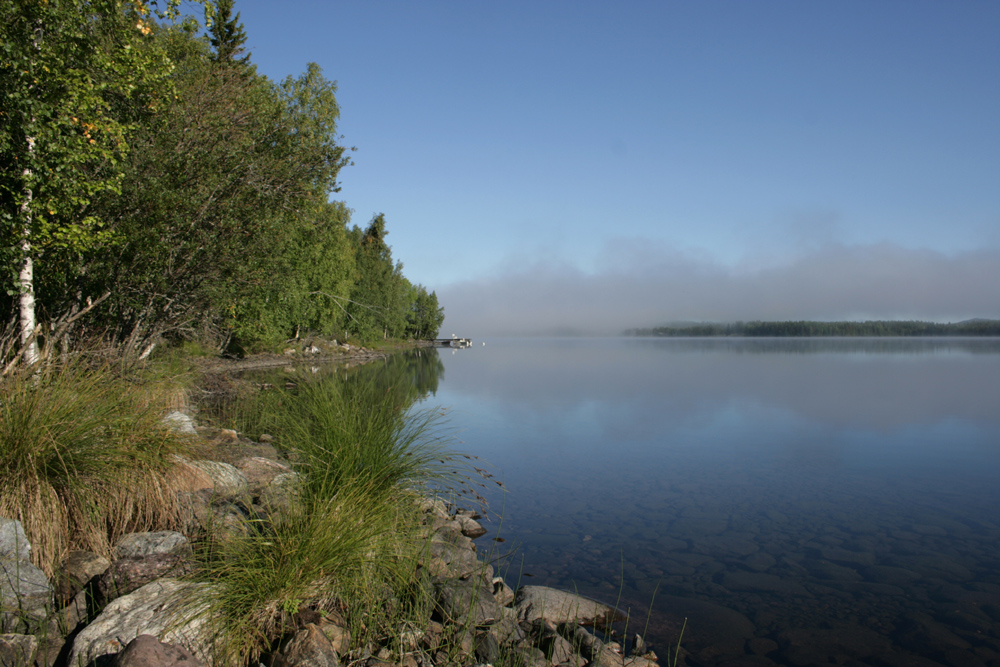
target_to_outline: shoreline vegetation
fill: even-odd
[[[247,37],[231,0],[206,0],[204,20],[180,14],[181,6],[172,0],[150,4],[120,0],[54,3],[14,0],[0,4],[0,33],[5,49],[0,71],[0,225],[0,360],[5,368],[18,358],[28,366],[54,354],[101,350],[130,363],[146,359],[158,347],[193,343],[233,357],[280,350],[289,342],[314,337],[365,345],[382,340],[435,338],[445,315],[434,292],[409,280],[387,241],[389,222],[377,212],[366,225],[357,225],[348,202],[335,200],[353,150],[338,132],[337,84],[311,62],[300,75],[277,81],[259,73],[245,48]]]
[[[624,646],[601,632],[626,618],[612,606],[541,586],[518,586],[518,576],[492,546],[479,553],[473,540],[487,534],[478,487],[496,483],[473,457],[455,451],[436,411],[411,411],[415,401],[435,390],[443,365],[414,365],[406,355],[356,348],[321,358],[316,343],[289,356],[261,358],[263,365],[161,356],[142,369],[89,362],[82,357],[0,375],[0,465],[15,474],[0,477],[0,663],[21,667],[152,664],[387,667],[461,667],[487,663],[504,667],[656,667],[656,657],[639,637]],[[415,354],[436,356],[437,351],[411,344]],[[176,373],[181,365],[209,370]]]
[[[622,335],[638,337],[943,337],[947,336],[964,337],[989,337],[1000,336],[1000,320],[980,319],[971,319],[955,323],[893,320],[861,321],[760,321],[725,323],[701,323],[685,322],[647,328],[633,328],[624,331]]]
[[[206,0],[201,21],[176,2],[11,0],[0,5],[0,89],[0,316],[0,585],[0,664],[18,667],[150,664],[391,667],[453,667],[489,663],[503,667],[650,667],[656,658],[637,640],[630,652],[580,627],[618,618],[611,607],[541,587],[511,588],[495,570],[491,551],[479,558],[472,540],[486,532],[478,521],[476,483],[492,483],[441,437],[435,415],[411,412],[412,403],[437,380],[415,377],[392,347],[435,338],[445,316],[434,292],[408,280],[387,242],[387,220],[379,213],[359,227],[347,202],[334,199],[353,150],[338,132],[337,84],[311,62],[300,75],[274,81],[256,71],[233,0]],[[264,383],[239,378],[240,370],[292,365]]]

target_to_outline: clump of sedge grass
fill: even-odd
[[[325,381],[298,385],[296,396],[285,399],[278,426],[279,438],[294,454],[306,480],[306,492],[324,497],[330,496],[347,483],[361,484],[375,493],[386,493],[399,488],[421,488],[458,482],[461,474],[440,427],[438,414],[430,411],[406,412],[412,398],[399,387],[349,376],[345,378],[333,377]]]
[[[82,548],[107,556],[112,545],[125,533],[169,526],[177,519],[177,502],[163,475],[170,465],[170,454],[186,449],[186,442],[160,424],[166,398],[155,387],[128,380],[108,367],[92,368],[79,361],[66,364],[57,364],[35,371],[13,372],[0,379],[0,516],[20,520],[32,545],[32,562],[50,577],[68,548]]]
[[[212,533],[200,553],[203,565],[200,576],[212,584],[208,598],[201,597],[197,602],[208,602],[206,610],[216,640],[213,647],[215,664],[255,664],[261,654],[269,652],[277,639],[294,629],[294,615],[302,608],[323,611],[365,610],[365,618],[351,617],[354,638],[362,641],[389,621],[380,622],[378,616],[394,617],[399,609],[386,610],[385,603],[403,593],[416,568],[417,542],[414,534],[415,516],[407,516],[403,505],[414,506],[412,499],[407,503],[374,502],[370,487],[350,485],[331,498],[293,505],[269,522],[257,522],[244,533]]]
[[[426,601],[420,598],[416,563],[424,544],[417,509],[417,492],[457,481],[461,469],[455,468],[433,413],[409,414],[406,409],[413,398],[390,383],[333,376],[313,382],[303,376],[290,390],[271,390],[254,405],[272,412],[255,416],[257,423],[267,423],[289,455],[300,478],[288,495],[291,504],[266,518],[248,521],[244,531],[212,533],[200,553],[202,561],[201,577],[213,584],[208,613],[215,627],[217,662],[224,664],[248,664],[267,651],[289,628],[290,618],[299,608],[347,610],[355,642],[390,636],[401,623],[426,610]]]

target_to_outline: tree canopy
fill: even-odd
[[[407,336],[434,337],[444,317],[434,293],[410,284],[391,255],[384,216],[378,216],[363,230],[351,225],[351,208],[336,199],[339,171],[350,164],[350,151],[338,131],[337,85],[313,62],[301,74],[276,82],[258,73],[245,49],[246,34],[231,0],[208,4],[209,28],[201,28],[193,18],[163,20],[140,3],[111,0],[11,1],[0,8],[2,43],[0,115],[0,249],[7,268],[0,305],[21,322],[23,340],[65,345],[87,338],[114,344],[130,354],[143,355],[155,341],[199,337],[239,350],[261,349],[308,334],[369,340]],[[28,309],[38,321],[24,321]]]

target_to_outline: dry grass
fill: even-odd
[[[0,378],[0,470],[0,516],[21,520],[33,548],[32,561],[50,576],[69,548],[82,548],[107,556],[116,540],[124,533],[168,527],[177,521],[180,508],[164,476],[171,464],[169,455],[186,450],[188,443],[163,427],[160,421],[174,389],[164,392],[157,386],[120,375],[107,367],[93,368],[80,361],[69,364],[53,365],[36,372],[15,372]]]

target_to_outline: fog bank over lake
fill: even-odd
[[[586,271],[576,263],[558,261],[558,255],[538,259],[514,258],[492,275],[440,287],[436,290],[446,310],[445,330],[462,336],[525,335],[564,333],[614,335],[628,328],[654,326],[676,321],[914,319],[938,321],[957,321],[973,317],[1000,318],[1000,250],[993,248],[949,254],[927,249],[912,249],[895,244],[849,245],[830,243],[807,247],[792,255],[770,256],[761,252],[735,265],[721,264],[706,254],[678,249],[646,239],[620,239],[607,245]]]
[[[551,428],[553,411],[565,418],[597,401],[606,409],[597,425],[606,433],[650,432],[650,420],[665,423],[689,420],[734,402],[753,402],[766,409],[787,412],[822,426],[887,429],[957,418],[993,425],[1000,423],[997,395],[998,379],[993,363],[976,364],[978,359],[994,363],[1000,353],[1000,340],[994,339],[627,339],[620,341],[593,339],[517,339],[491,342],[489,351],[473,350],[477,361],[464,364],[462,358],[448,359],[447,389],[470,398],[496,401],[519,422],[529,421],[541,429]]]

